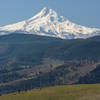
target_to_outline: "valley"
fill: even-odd
[[[29,90],[37,88],[41,88],[50,86],[61,85],[75,84],[92,83],[99,83],[99,74],[95,74],[100,72],[96,69],[99,69],[100,65],[100,57],[99,52],[100,48],[99,44],[100,44],[99,38],[100,38],[99,36],[97,37],[85,39],[81,39],[65,40],[56,38],[48,37],[43,37],[35,35],[19,34],[15,33],[10,35],[0,36],[0,49],[1,47],[0,56],[0,95],[4,94],[18,91],[19,90],[23,91],[24,90]],[[91,77],[95,75],[95,80],[91,80]],[[85,80],[88,79],[88,82]]]

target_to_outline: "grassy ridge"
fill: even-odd
[[[88,84],[90,85],[75,85],[63,86],[59,86],[46,88],[39,90],[40,89],[36,90],[28,91],[24,92],[16,93],[11,94],[2,96],[1,95],[0,100],[100,100],[100,84],[94,84],[92,85]]]

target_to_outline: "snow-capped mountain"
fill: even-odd
[[[3,27],[0,27],[0,35],[4,35],[9,34],[15,32],[17,32],[22,33],[20,32],[27,34],[32,34],[41,35],[45,36],[56,37],[64,39],[68,39],[83,38],[87,38],[93,36],[100,35],[100,29],[94,28],[90,28],[73,23],[62,16],[58,16],[56,12],[55,11],[51,9],[43,8],[41,12],[29,19],[21,22],[19,22],[15,24],[8,25]]]

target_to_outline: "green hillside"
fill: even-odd
[[[76,85],[60,86],[52,87],[35,90],[22,92],[19,92],[7,95],[1,96],[0,95],[0,100],[100,100],[100,84],[95,84],[91,85]]]

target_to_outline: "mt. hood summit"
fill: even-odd
[[[86,38],[98,35],[100,35],[100,29],[94,28],[89,28],[84,26],[78,25],[74,23],[71,22],[62,16],[59,17],[55,11],[51,9],[43,8],[42,11],[35,16],[27,20],[20,22],[19,22],[15,24],[7,25],[3,27],[0,27],[0,35],[4,35],[9,34],[16,32],[19,33],[32,34],[46,36],[55,37],[65,39],[71,39],[82,38]]]

